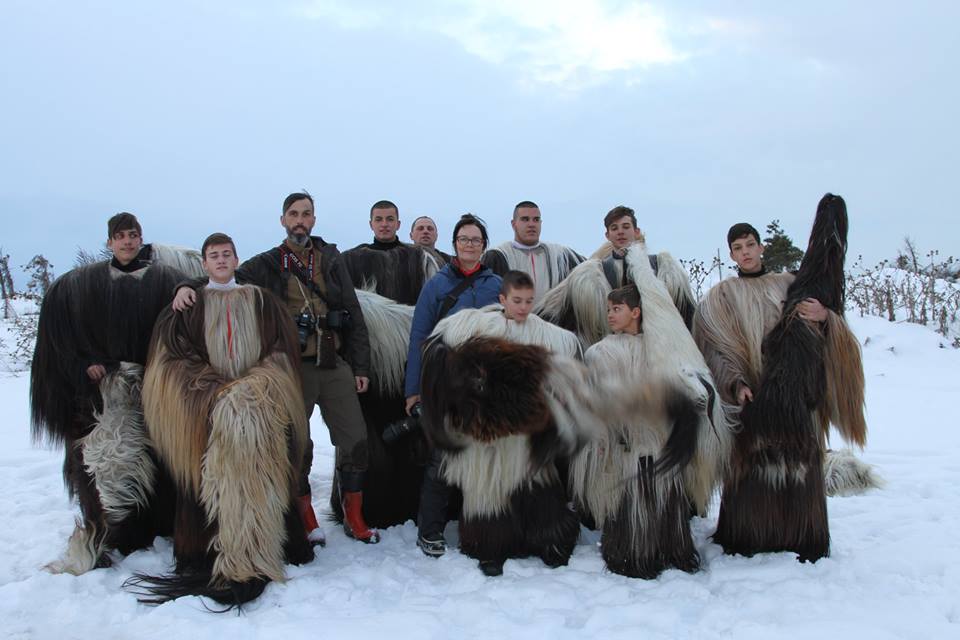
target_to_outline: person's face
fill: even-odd
[[[613,244],[614,249],[622,249],[628,246],[639,238],[639,231],[628,214],[610,223],[604,236]]]
[[[455,246],[456,254],[461,263],[472,265],[478,262],[483,251],[483,239],[481,230],[476,225],[468,224],[461,227],[456,235]]]
[[[400,224],[397,210],[392,208],[385,209],[374,209],[371,215],[370,223],[370,227],[374,233],[375,239],[382,242],[391,242],[396,240],[397,234]]]
[[[107,245],[119,263],[125,266],[134,260],[138,254],[142,246],[142,238],[139,232],[135,229],[127,229],[129,230],[118,231],[112,238],[108,239]]]
[[[415,222],[410,234],[411,241],[418,245],[430,248],[434,248],[438,236],[436,227],[434,223],[430,218],[422,217]]]
[[[752,234],[746,236],[733,241],[730,246],[730,257],[737,265],[742,272],[747,273],[754,273],[760,271],[762,267],[762,256],[764,249],[762,245],[758,243]]]
[[[231,280],[234,276],[235,271],[239,264],[238,258],[229,242],[224,244],[217,244],[208,246],[202,260],[202,265],[209,277],[211,281],[221,284],[225,284]]]
[[[535,291],[531,288],[511,288],[506,295],[502,294],[499,295],[499,301],[504,308],[504,312],[506,317],[520,323],[525,322],[531,312],[534,305]]]
[[[623,303],[614,303],[608,300],[607,305],[607,322],[612,333],[629,333],[634,334],[638,333],[638,321],[641,311],[640,306],[632,309],[627,305]]]
[[[541,215],[538,208],[532,208],[527,207],[517,209],[511,224],[515,234],[515,239],[518,243],[529,246],[535,245],[539,240],[541,232]]]
[[[316,220],[313,206],[310,200],[306,198],[294,201],[282,215],[280,221],[289,236],[305,238],[309,236],[315,224]]]

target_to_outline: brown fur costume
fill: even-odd
[[[255,598],[270,580],[284,580],[283,562],[303,563],[314,558],[295,505],[296,481],[308,435],[297,369],[299,350],[286,310],[274,296],[256,286],[242,286],[228,291],[201,289],[194,307],[180,314],[167,309],[157,322],[144,387],[144,408],[151,435],[161,459],[175,480],[178,496],[174,541],[177,575],[163,578],[138,577],[133,583],[146,588],[151,597],[144,601],[158,603],[184,595],[205,595],[230,606]]]
[[[435,329],[423,375],[442,379],[440,386],[424,385],[424,408],[430,407],[432,425],[438,425],[437,407],[447,406],[446,424],[452,431],[450,438],[461,443],[444,457],[443,473],[447,481],[463,491],[463,505],[459,523],[461,551],[469,556],[501,565],[506,558],[537,555],[549,566],[566,565],[579,533],[578,516],[567,507],[567,494],[554,460],[557,455],[569,456],[599,428],[584,397],[585,379],[579,360],[581,347],[575,335],[532,315],[523,324],[505,318],[500,304],[477,309],[465,309],[441,321]],[[478,402],[484,403],[483,413],[461,422],[453,415],[460,403]],[[479,384],[463,386],[449,378],[462,376],[483,378]],[[450,393],[454,400],[436,398],[437,394]],[[444,431],[436,439],[447,442]],[[566,407],[558,402],[564,396]]]

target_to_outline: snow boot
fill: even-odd
[[[297,508],[304,525],[308,540],[311,545],[324,547],[326,542],[324,530],[320,526],[317,520],[312,504],[312,497],[310,493],[296,498]]]
[[[362,491],[364,472],[340,472],[341,505],[343,510],[343,524],[345,533],[349,537],[368,544],[376,544],[381,540],[378,532],[369,528],[366,523],[362,511],[362,501],[363,495]]]

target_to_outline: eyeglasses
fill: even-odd
[[[468,246],[480,246],[484,243],[482,238],[474,238],[463,236],[456,236],[456,242],[461,245]]]

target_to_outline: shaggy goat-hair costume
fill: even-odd
[[[351,277],[352,281],[357,288],[376,293],[401,304],[414,305],[424,284],[443,266],[433,254],[416,245],[401,244],[389,250],[378,250],[362,245],[341,253],[341,258]]]
[[[179,494],[173,543],[178,575],[163,577],[136,576],[132,584],[146,590],[146,602],[154,604],[185,595],[206,595],[230,607],[258,597],[269,580],[284,581],[284,562],[302,563],[314,558],[295,505],[296,481],[308,435],[298,372],[299,349],[284,307],[273,295],[252,285],[229,290],[200,289],[195,306],[180,314],[167,309],[157,322],[144,387],[144,410],[155,447],[174,480]]]
[[[423,436],[419,433],[412,433],[389,445],[383,441],[382,433],[389,424],[406,417],[403,384],[410,332],[414,308],[368,291],[356,290],[370,339],[371,361],[370,389],[359,397],[367,431],[368,468],[364,477],[363,515],[369,526],[383,528],[403,523],[416,518],[427,450]],[[335,520],[342,521],[342,509],[338,474],[335,473],[330,496],[330,511]],[[366,249],[370,253],[386,253]]]
[[[510,270],[519,270],[530,275],[534,283],[535,300],[539,301],[549,290],[562,282],[584,258],[568,247],[558,244],[540,241],[535,247],[518,248],[512,240],[487,250],[480,261],[501,276]]]
[[[461,552],[484,561],[502,562],[508,558],[535,555],[552,567],[566,565],[575,545],[579,529],[577,514],[568,508],[566,494],[553,460],[573,454],[601,427],[594,414],[582,364],[568,356],[553,354],[543,347],[500,338],[507,332],[515,338],[543,341],[576,352],[576,338],[564,336],[559,328],[531,325],[528,333],[521,327],[509,329],[498,308],[488,307],[481,310],[462,311],[440,322],[425,347],[422,378],[424,427],[433,444],[444,450],[443,477],[463,490],[463,508],[459,523]],[[472,337],[469,327],[473,322],[478,337]]]
[[[815,561],[829,554],[829,531],[824,481],[822,440],[832,418],[845,439],[862,446],[865,441],[866,429],[863,417],[863,381],[858,344],[846,330],[842,318],[844,307],[844,263],[848,223],[845,202],[838,196],[826,194],[819,203],[806,254],[795,279],[788,289],[782,317],[763,342],[763,370],[753,399],[741,412],[743,427],[736,437],[730,474],[725,486],[715,540],[729,553],[752,554],[771,551],[794,551],[801,561]],[[824,326],[800,318],[796,306],[806,298],[815,298],[831,311]]]
[[[30,397],[33,439],[65,446],[64,479],[70,496],[76,498],[82,512],[64,558],[47,566],[51,570],[79,574],[110,562],[107,552],[114,548],[124,554],[149,545],[157,535],[169,534],[172,524],[172,488],[163,472],[153,473],[154,458],[145,440],[139,406],[140,372],[146,361],[150,332],[159,313],[172,299],[175,285],[184,275],[162,262],[178,256],[176,251],[146,244],[137,258],[140,268],[125,273],[106,260],[78,267],[55,279],[42,301],[31,373]],[[102,364],[109,374],[98,384],[91,381],[85,371],[93,364]]]
[[[416,245],[400,244],[388,250],[380,250],[361,245],[342,253],[340,258],[355,284],[370,339],[371,355],[370,389],[358,397],[367,430],[368,469],[364,475],[362,513],[369,526],[383,528],[399,524],[416,517],[427,447],[422,436],[412,434],[389,446],[383,442],[382,433],[390,423],[406,418],[403,382],[413,310],[423,285],[443,266],[439,256]],[[339,473],[334,472],[330,498],[330,510],[334,520],[343,521]]]
[[[654,274],[640,242],[628,250],[641,298],[643,321],[640,335],[610,335],[591,347],[585,355],[597,403],[604,408],[607,424],[603,439],[584,449],[571,463],[570,482],[576,500],[602,530],[601,546],[606,565],[614,572],[633,577],[652,578],[671,566],[690,572],[699,568],[699,557],[693,545],[689,526],[690,506],[703,515],[723,471],[730,444],[730,432],[709,371],[663,283]]]
[[[603,258],[592,257],[572,270],[567,278],[549,291],[535,306],[534,313],[538,316],[573,332],[578,336],[585,347],[595,344],[610,333],[606,320],[607,296],[612,289],[603,267]],[[686,272],[676,259],[666,252],[662,252],[653,259],[647,255],[645,245],[641,240],[632,245],[625,258],[628,280],[635,283],[641,266],[636,262],[641,253],[632,251],[632,247],[643,246],[642,255],[647,267],[651,267],[651,262],[656,264],[655,276],[663,283],[683,319],[691,316],[694,306],[693,297]],[[594,256],[603,252],[598,251]]]

